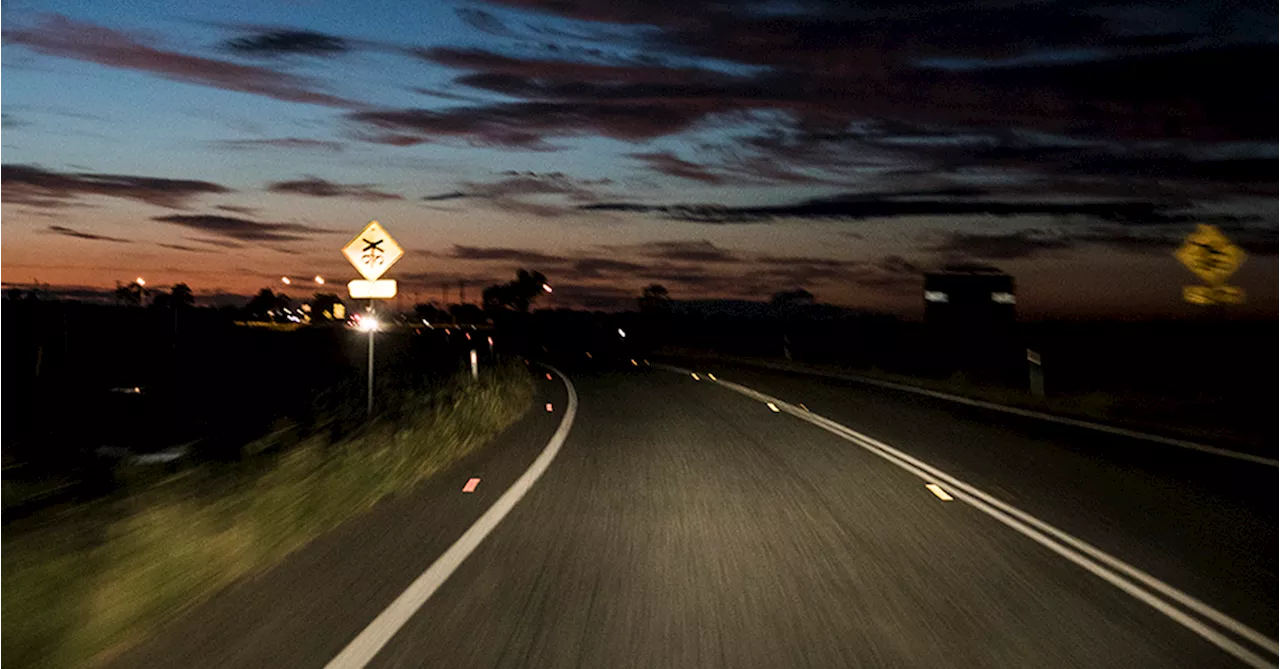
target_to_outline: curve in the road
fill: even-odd
[[[548,468],[567,439],[577,411],[578,403],[577,393],[571,381],[557,369],[547,366],[565,384],[568,399],[559,426],[543,450],[524,473],[438,558],[398,597],[366,627],[335,657],[326,665],[326,669],[363,669],[397,632],[484,540],[525,495]]]

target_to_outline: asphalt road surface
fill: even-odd
[[[124,667],[1015,667],[1274,667],[1277,624],[1277,470],[1273,468],[848,383],[721,365],[691,368],[699,374],[630,365],[612,369],[566,369],[577,396],[576,413],[568,425],[569,387],[540,375],[536,409],[487,448],[407,495],[390,501],[303,549],[273,570],[238,584],[198,607],[113,664]],[[546,469],[496,526],[491,510],[513,500],[503,492],[528,483],[530,466]],[[488,537],[449,549],[488,523]],[[558,429],[569,429],[558,452],[546,453]],[[473,493],[461,492],[471,478],[481,478]]]

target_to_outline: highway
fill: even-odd
[[[538,405],[494,443],[406,495],[389,501],[300,550],[276,568],[235,585],[111,662],[118,667],[976,667],[1275,667],[1277,620],[1277,468],[855,384],[731,365],[673,361],[671,365],[601,368],[563,366],[564,376],[538,368]]]

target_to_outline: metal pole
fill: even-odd
[[[371,418],[373,413],[374,391],[374,341],[375,329],[370,329],[368,333],[367,383],[368,387],[367,396],[367,416]],[[370,300],[368,311],[369,318],[372,318],[374,313],[373,300]]]

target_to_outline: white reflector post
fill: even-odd
[[[349,296],[354,299],[387,299],[395,297],[397,290],[397,284],[395,280],[378,280],[374,281],[360,280],[353,280],[348,283]]]

